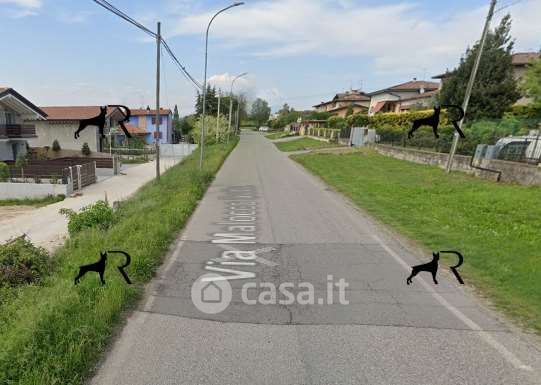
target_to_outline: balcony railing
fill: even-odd
[[[24,125],[16,124],[0,124],[0,139],[13,138],[25,138],[36,137],[36,131],[34,125],[22,124]]]

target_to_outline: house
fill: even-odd
[[[424,81],[420,81],[415,78],[413,80],[377,91],[371,92],[367,94],[370,98],[370,102],[368,114],[373,115],[380,112],[403,112],[412,109],[419,109],[431,106],[434,96],[439,92],[440,84],[436,82]]]
[[[135,109],[131,110],[131,116],[129,123],[133,129],[137,129],[139,133],[146,133],[141,137],[144,137],[146,143],[150,144],[154,143],[154,139],[156,127],[156,110],[148,109]],[[160,143],[164,144],[173,142],[173,136],[172,113],[171,109],[160,109],[160,121],[158,126],[160,134]]]
[[[106,139],[101,137],[97,126],[89,126],[80,132],[80,137],[75,140],[74,135],[78,128],[80,120],[96,117],[100,114],[100,106],[51,106],[47,107],[40,107],[47,115],[47,120],[35,120],[29,119],[28,121],[35,125],[36,131],[36,137],[28,140],[30,147],[38,147],[51,146],[54,140],[58,141],[62,149],[81,150],[83,143],[88,143],[89,147],[92,152],[103,152],[108,151]],[[109,127],[114,127],[118,125],[118,121],[122,120],[124,116],[123,112],[117,108],[108,107],[106,115],[106,126],[103,133],[107,136],[109,133]]]
[[[540,57],[540,53],[536,52],[523,52],[512,54],[513,75],[516,81],[520,82],[524,76],[527,70],[528,65]],[[446,71],[445,73],[434,76],[433,79],[439,79],[442,85],[451,77],[454,71]],[[532,100],[529,98],[523,97],[517,101],[516,104],[519,105],[529,104]]]
[[[36,129],[34,124],[29,124],[25,123],[26,120],[41,121],[47,118],[47,113],[29,101],[13,89],[6,87],[0,87],[0,161],[11,161],[16,160],[18,154],[25,154],[27,150],[27,145],[29,141],[36,137]]]
[[[351,90],[343,93],[336,94],[332,100],[325,102],[321,102],[320,104],[313,106],[318,112],[328,112],[341,117],[345,117],[349,109],[354,113],[363,112],[367,113],[370,103],[370,96],[359,90]]]

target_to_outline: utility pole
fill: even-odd
[[[216,141],[218,144],[219,138],[219,131],[220,113],[221,94],[221,90],[219,88],[218,93],[218,101],[217,114],[216,133]]]
[[[229,137],[231,129],[232,119],[233,98],[233,95],[231,91],[230,93],[230,97],[229,114],[229,122],[227,136],[227,143],[229,143]]]
[[[240,117],[239,113],[240,109],[240,99],[237,104],[236,121],[235,132],[236,134],[240,133]]]
[[[479,48],[469,80],[465,94],[465,96],[462,107],[465,116],[458,123],[461,130],[464,121],[473,87],[480,63],[490,24],[493,15],[497,0],[491,0],[491,2],[479,45]],[[455,132],[451,149],[446,166],[446,172],[448,173],[452,170],[453,159],[457,148],[459,137],[458,132]]]
[[[155,132],[154,131],[155,139],[156,161],[156,180],[159,181],[160,179],[160,59],[161,37],[161,24],[159,21],[157,24],[157,35],[156,39],[157,45],[157,56],[156,79],[156,99]]]

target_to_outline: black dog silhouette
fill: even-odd
[[[75,285],[79,284],[81,278],[88,272],[96,272],[99,274],[100,278],[102,284],[105,285],[104,276],[107,258],[107,253],[100,253],[100,260],[97,262],[92,264],[80,266],[79,273],[75,279]]]
[[[110,105],[108,106],[100,107],[100,114],[95,117],[87,119],[83,119],[79,121],[79,126],[78,130],[74,134],[75,139],[78,139],[80,132],[88,126],[98,126],[101,138],[105,137],[104,133],[104,129],[106,120],[107,107],[117,107],[125,109],[126,113],[122,112],[124,116],[123,120],[119,121],[120,126],[127,138],[131,138],[131,135],[124,124],[125,122],[129,121],[131,116],[131,112],[129,108],[125,106],[121,105]]]
[[[441,107],[455,108],[460,112],[459,117],[451,121],[455,129],[463,139],[465,136],[457,123],[464,118],[464,111],[461,106],[455,105],[442,105],[440,106],[434,106],[434,114],[428,117],[415,120],[412,127],[408,133],[408,139],[411,139],[413,137],[413,133],[420,127],[424,125],[431,126],[433,130],[435,137],[439,139],[438,129],[440,118]]]
[[[80,132],[88,126],[98,126],[101,137],[104,137],[104,129],[106,118],[107,107],[100,107],[100,114],[97,116],[92,118],[80,120],[78,129],[75,133],[73,138],[78,139]]]
[[[438,129],[440,118],[441,106],[434,106],[434,114],[428,117],[415,120],[412,127],[408,133],[408,139],[411,139],[413,137],[413,133],[420,127],[424,125],[431,126],[433,130],[435,137],[439,139]]]
[[[438,271],[439,252],[433,252],[433,258],[431,262],[424,264],[413,266],[411,275],[407,279],[407,283],[408,285],[412,283],[412,278],[416,276],[419,272],[424,271],[431,272],[433,280],[435,284],[439,284],[436,279],[437,269]]]

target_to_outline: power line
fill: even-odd
[[[156,34],[137,21],[126,14],[105,0],[93,0],[94,2],[113,13],[120,17],[126,21],[140,29],[154,38],[158,38]]]
[[[497,13],[507,8],[517,4],[523,1],[524,0],[519,0],[512,2],[499,8],[494,11],[494,13]]]
[[[153,32],[142,24],[137,21],[128,15],[117,8],[106,0],[93,0],[94,2],[128,22],[149,35],[155,39],[157,39],[157,34]],[[182,74],[199,89],[203,89],[200,83],[192,77],[192,76],[180,62],[174,54],[171,49],[163,38],[159,38],[161,42],[170,56],[180,69]]]
[[[161,39],[162,43],[167,52],[180,69],[182,74],[190,81],[200,90],[202,90],[203,86],[192,76],[180,62],[174,54],[171,49],[167,43],[164,39]]]

